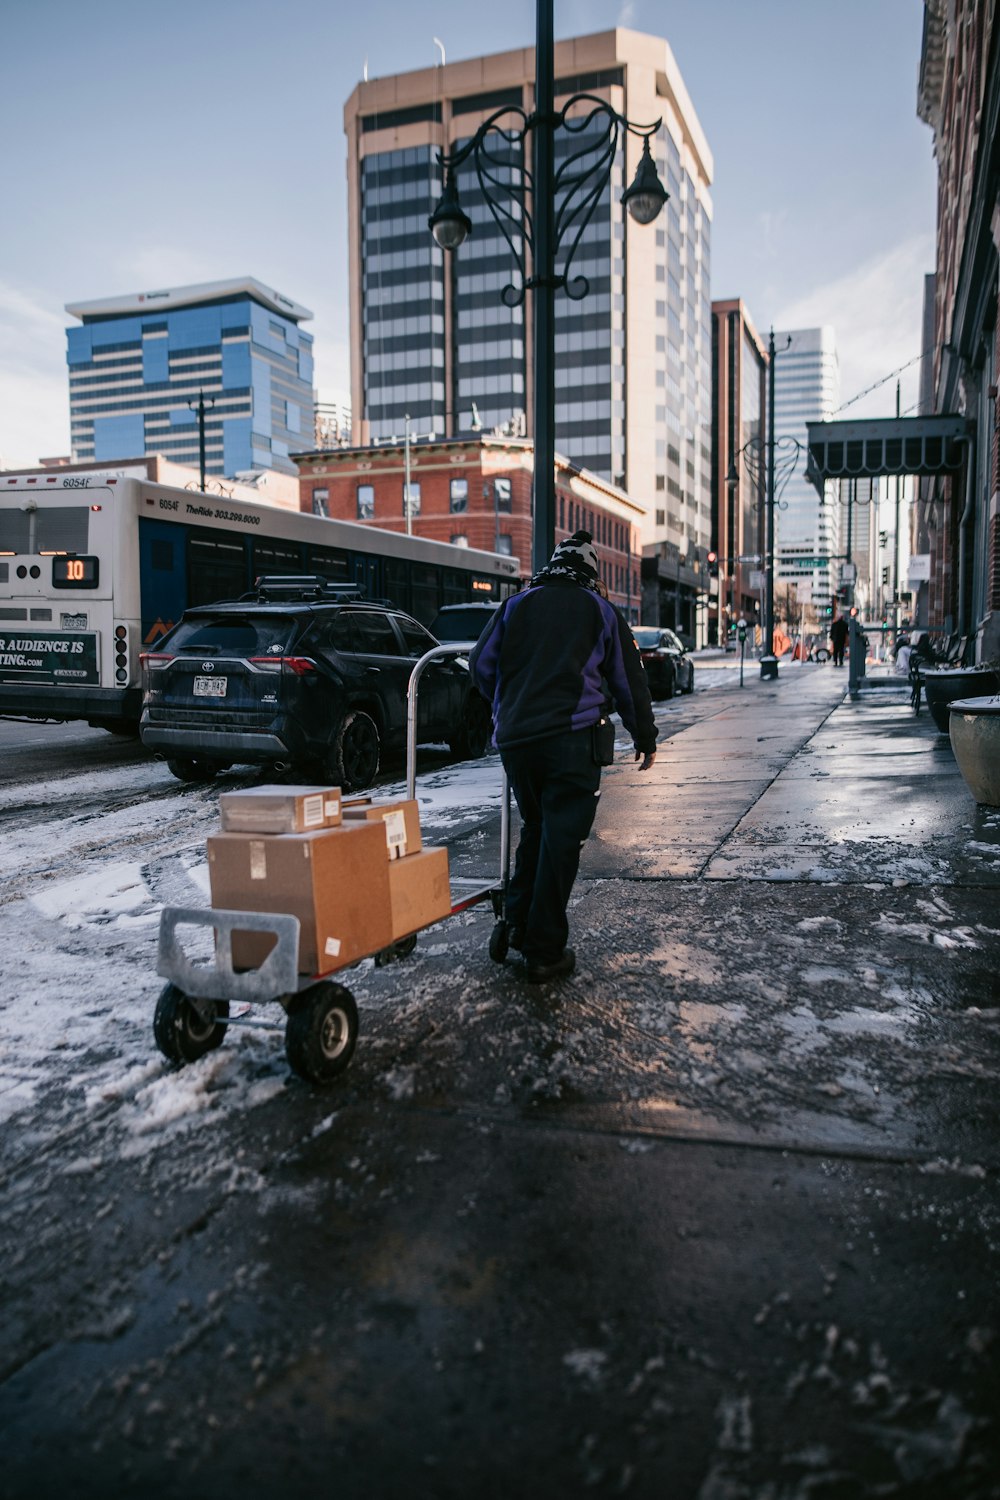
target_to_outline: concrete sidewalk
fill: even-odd
[[[353,1068],[333,1093],[292,1086],[270,1105],[259,1154],[241,1144],[240,1173],[257,1173],[259,1187],[219,1195],[204,1185],[218,1140],[193,1138],[168,1205],[151,1197],[148,1167],[115,1159],[116,1190],[149,1235],[135,1265],[112,1237],[93,1232],[94,1328],[111,1281],[132,1315],[121,1328],[67,1342],[54,1319],[51,1348],[3,1383],[0,1399],[5,1452],[0,1495],[302,1497],[428,1500],[628,1494],[658,1500],[835,1500],[882,1496],[961,1500],[1000,1495],[997,1352],[1000,1245],[1000,813],[975,809],[933,724],[890,690],[845,701],[846,673],[807,665],[667,704],[657,765],[641,776],[625,758],[609,771],[570,913],[579,971],[562,986],[532,988],[485,956],[492,919],[484,907],[424,935],[411,961],[350,976],[363,1027]],[[452,848],[453,871],[491,879],[498,859],[495,818]],[[81,1184],[54,1184],[69,1239],[93,1203]],[[43,1291],[58,1309],[87,1271],[48,1266]]]

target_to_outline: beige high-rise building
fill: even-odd
[[[347,102],[352,398],[356,442],[426,434],[451,437],[478,430],[532,435],[531,291],[524,295],[516,256],[524,252],[516,193],[526,161],[517,133],[534,105],[533,47],[359,83]],[[574,253],[568,276],[588,279],[588,294],[576,301],[560,290],[556,299],[556,445],[569,460],[624,488],[645,509],[644,543],[674,542],[683,556],[708,546],[711,532],[711,307],[709,291],[712,157],[670,47],[664,39],[620,29],[555,43],[556,108],[577,92],[596,95],[637,125],[661,124],[650,145],[670,201],[652,226],[635,225],[619,201],[641,155],[642,139],[629,134]],[[454,152],[490,115],[503,108],[506,136],[493,134],[491,171],[511,217],[508,241],[490,211],[471,156],[456,172],[457,187],[474,232],[450,255],[437,247],[426,225],[443,187],[438,154]],[[606,117],[581,104],[555,136],[556,174],[597,165],[606,139]],[[555,265],[561,273],[574,233],[566,233]]]

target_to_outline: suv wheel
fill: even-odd
[[[184,757],[167,759],[167,768],[175,777],[184,782],[189,783],[211,780],[215,773],[215,768],[209,763],[199,759]]]
[[[484,754],[489,744],[492,728],[492,716],[490,708],[485,699],[476,691],[472,689],[463,706],[460,725],[448,738],[449,748],[453,756],[459,759],[478,759]]]
[[[378,772],[380,757],[380,742],[377,726],[369,715],[359,710],[350,710],[343,718],[332,740],[326,764],[330,779],[345,791],[352,792],[367,788],[372,784]]]

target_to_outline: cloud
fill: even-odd
[[[841,277],[817,288],[780,308],[773,323],[778,330],[830,325],[834,328],[841,372],[841,403],[852,402],[844,417],[887,416],[895,413],[895,377],[888,380],[858,402],[851,399],[919,355],[921,348],[924,277],[935,268],[934,236],[921,233],[869,259]],[[915,364],[901,374],[901,408],[904,412],[916,402],[921,365]]]
[[[35,467],[40,456],[69,454],[68,383],[65,356],[65,329],[67,321],[61,310],[33,299],[28,293],[0,280],[0,346],[4,351],[0,377],[0,467],[15,468]]]

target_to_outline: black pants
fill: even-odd
[[[845,653],[845,648],[846,642],[839,645],[834,644],[833,649],[833,664],[836,666],[843,666]]]
[[[522,819],[522,830],[509,891],[506,914],[511,927],[521,929],[524,958],[533,965],[556,962],[566,947],[568,932],[566,909],[578,869],[581,849],[593,825],[599,793],[601,768],[593,761],[591,729],[571,731],[502,750],[502,758]]]

